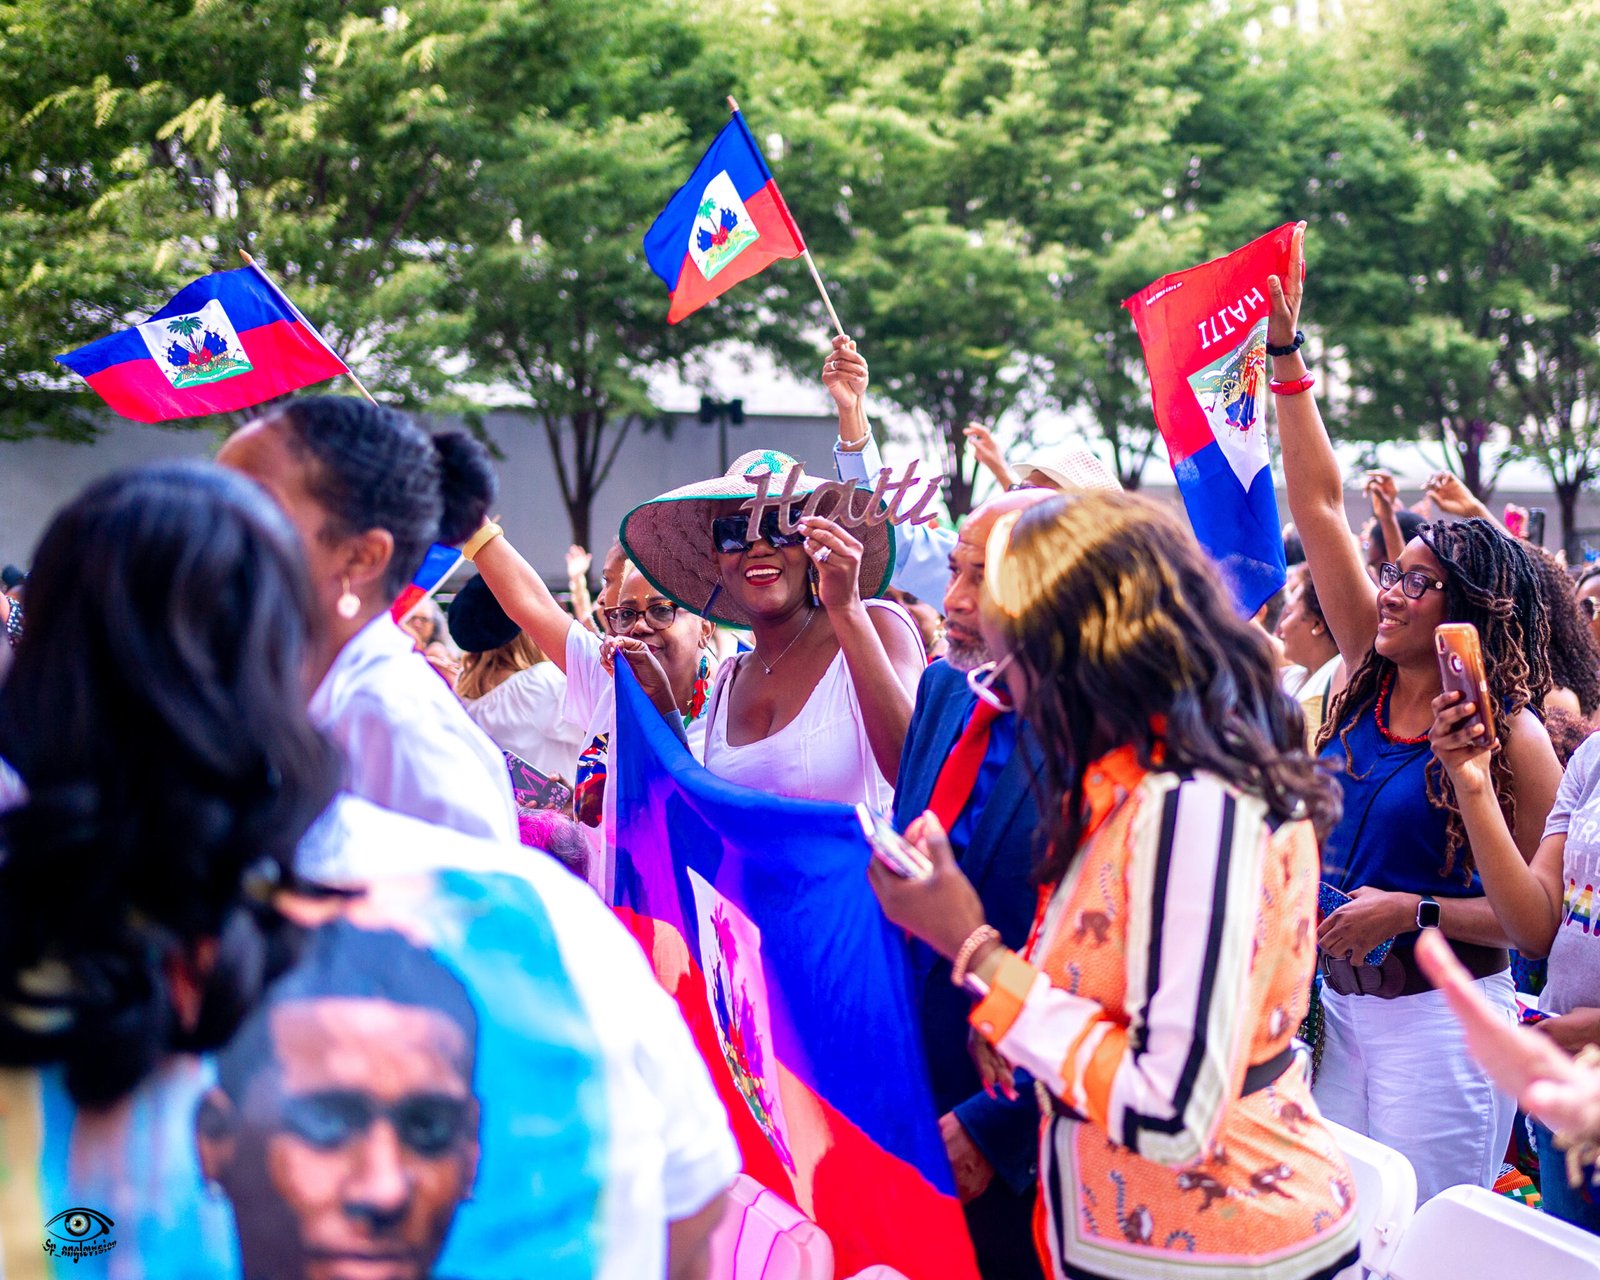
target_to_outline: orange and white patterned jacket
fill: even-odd
[[[1086,776],[1087,821],[1078,859],[1066,879],[1046,895],[1025,957],[1005,955],[989,994],[972,1010],[971,1023],[1010,1062],[1027,1070],[1074,1115],[1044,1109],[1036,1236],[1053,1280],[1116,1276],[1154,1280],[1199,1275],[1288,1280],[1331,1274],[1357,1247],[1353,1180],[1313,1101],[1302,1057],[1295,1057],[1273,1082],[1242,1097],[1247,1069],[1284,1054],[1305,1013],[1314,961],[1318,850],[1309,822],[1273,826],[1263,803],[1211,776],[1142,771],[1129,747],[1096,761]]]

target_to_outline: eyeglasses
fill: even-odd
[[[1378,567],[1378,584],[1382,590],[1390,590],[1398,583],[1406,597],[1412,600],[1421,600],[1428,589],[1444,590],[1446,584],[1419,570],[1404,572],[1393,562],[1383,562]]]
[[[1577,600],[1578,607],[1586,620],[1593,621],[1600,612],[1600,602],[1592,597],[1585,597]]]
[[[998,711],[1007,712],[1014,709],[1011,703],[1003,698],[994,688],[997,679],[1012,660],[1013,655],[1007,654],[1003,658],[984,663],[969,670],[966,676],[968,687],[981,701]]]
[[[379,1117],[389,1120],[401,1144],[419,1156],[436,1157],[446,1153],[463,1133],[468,1123],[469,1107],[467,1100],[441,1094],[412,1094],[386,1106],[364,1093],[352,1090],[331,1090],[288,1097],[281,1106],[282,1127],[309,1144],[323,1150],[335,1150],[367,1132]]]
[[[666,629],[673,624],[678,614],[679,605],[668,601],[658,601],[650,604],[642,611],[629,607],[619,607],[602,610],[609,630],[616,635],[631,630],[642,616],[651,628],[658,631]]]
[[[721,554],[737,554],[748,550],[753,543],[747,536],[749,515],[742,513],[714,518],[711,528],[714,548]],[[770,509],[763,513],[758,532],[760,537],[776,549],[802,545],[806,536],[798,530],[790,534],[780,530],[778,513]],[[792,525],[800,510],[800,503],[789,508],[788,519]]]

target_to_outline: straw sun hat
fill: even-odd
[[[794,489],[795,499],[804,499],[826,483],[805,473],[801,464],[788,455],[771,449],[748,452],[735,460],[723,476],[683,486],[635,507],[623,520],[619,536],[626,555],[656,590],[683,607],[716,623],[742,629],[751,627],[751,617],[723,590],[707,608],[714,590],[722,585],[711,540],[711,524],[726,502],[750,499],[757,489],[746,477],[769,473],[768,494],[775,498],[783,492],[791,471],[799,473]],[[887,587],[894,563],[894,532],[889,524],[847,527],[864,548],[859,579],[862,598],[880,596]],[[834,481],[835,489],[821,498],[816,514],[829,517],[843,499]]]

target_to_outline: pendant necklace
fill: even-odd
[[[770,676],[775,668],[805,633],[819,610],[811,607],[807,620],[800,630],[774,661],[769,665],[761,656],[758,649],[752,646],[752,652],[763,667],[766,675]]]

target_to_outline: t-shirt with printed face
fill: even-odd
[[[1540,1001],[1543,1010],[1560,1015],[1578,1007],[1600,1007],[1600,736],[1591,736],[1573,753],[1543,835],[1566,833],[1562,874],[1563,892],[1561,918],[1549,957],[1549,979]]]

